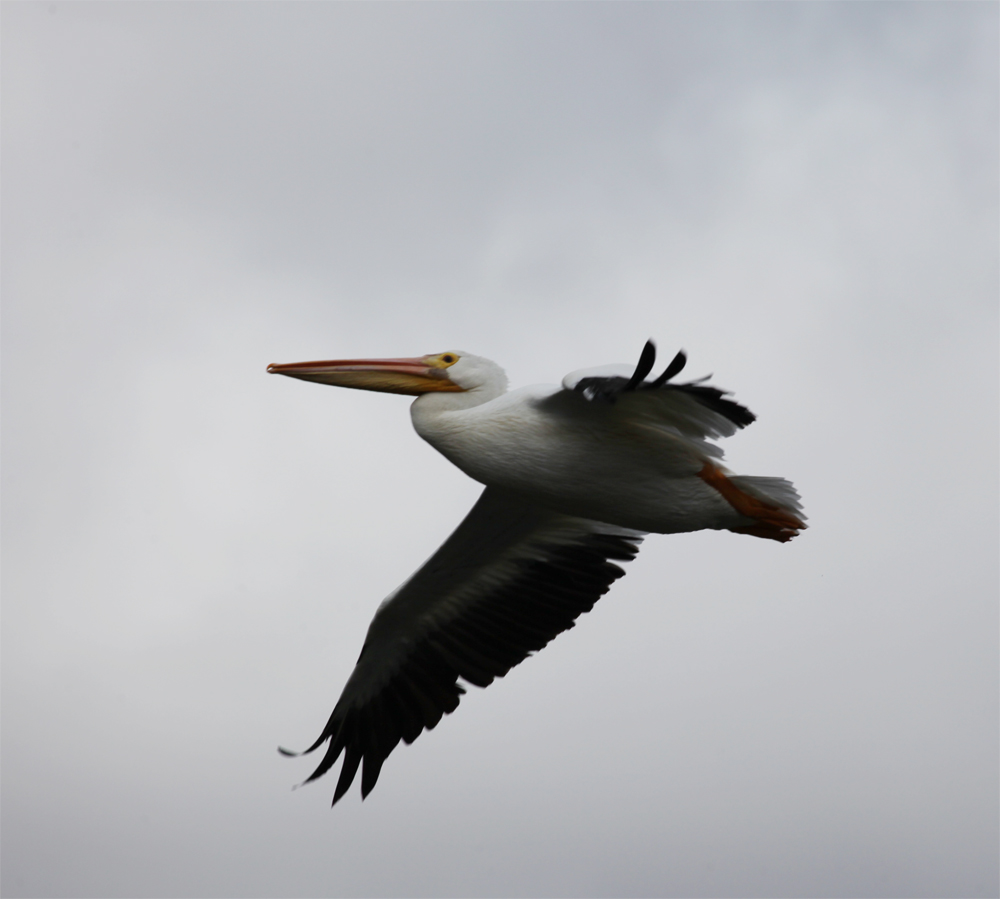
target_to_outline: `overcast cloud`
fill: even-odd
[[[5,896],[526,896],[885,897],[998,895],[997,574],[998,6],[994,3],[99,4],[5,3],[2,10],[4,387],[3,892]],[[736,472],[790,477],[801,490],[812,528],[788,546],[717,532],[650,538],[624,580],[569,632],[388,760],[376,791],[362,804],[355,789],[331,812],[332,776],[292,793],[311,765],[278,757],[275,746],[305,747],[318,734],[356,658],[371,613],[455,527],[480,489],[412,433],[405,399],[267,377],[267,362],[466,350],[498,360],[516,385],[553,381],[582,366],[634,361],[648,336],[745,402],[760,419],[724,447]]]

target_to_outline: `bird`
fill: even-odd
[[[285,756],[305,755],[326,744],[325,754],[305,784],[321,778],[344,755],[332,805],[346,795],[360,767],[362,800],[374,789],[384,762],[400,741],[410,743],[456,709],[468,683],[483,688],[570,628],[625,572],[619,565],[634,559],[645,536],[715,529],[786,543],[807,527],[798,492],[786,478],[735,475],[722,465],[722,450],[713,442],[755,422],[755,414],[703,379],[677,383],[688,357],[681,349],[658,377],[647,380],[655,365],[656,345],[649,340],[635,366],[612,365],[572,372],[557,386],[537,385],[508,392],[504,369],[487,359],[458,350],[412,358],[330,360],[268,365],[267,372],[328,385],[416,396],[409,410],[417,434],[485,488],[466,518],[422,567],[379,606],[368,629],[358,661],[318,739],[301,754],[278,747]]]

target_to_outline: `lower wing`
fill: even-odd
[[[551,512],[495,488],[487,488],[463,522],[421,569],[381,605],[372,621],[356,666],[323,732],[306,754],[329,742],[323,759],[306,783],[324,775],[344,753],[344,760],[332,803],[344,796],[362,763],[362,798],[375,786],[383,763],[401,739],[408,744],[457,707],[463,690],[458,678],[483,688],[573,625],[578,615],[589,610],[625,572],[612,561],[629,561],[636,556],[643,533]]]

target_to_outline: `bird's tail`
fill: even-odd
[[[790,482],[782,478],[741,476],[730,476],[710,461],[706,461],[698,476],[721,494],[724,498],[743,519],[749,519],[750,523],[727,528],[734,532],[785,542],[798,535],[799,531],[806,528],[798,493]]]
[[[753,500],[744,514],[750,513],[755,520],[754,524],[730,529],[735,532],[785,542],[791,539],[806,527],[800,496],[791,482],[786,479],[777,477],[731,476],[727,479],[739,492]]]

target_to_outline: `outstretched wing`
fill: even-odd
[[[749,409],[727,398],[728,392],[702,383],[708,378],[686,383],[671,383],[671,379],[682,371],[687,361],[684,351],[678,352],[664,371],[652,381],[645,380],[655,364],[656,350],[652,341],[646,342],[636,367],[607,366],[570,373],[563,381],[563,388],[596,403],[623,404],[628,412],[658,419],[661,424],[672,428],[687,437],[711,439],[728,436],[755,421],[756,417]]]
[[[637,554],[643,533],[547,511],[492,487],[486,489],[460,526],[416,574],[380,606],[371,624],[357,664],[322,734],[306,752],[311,752],[329,741],[324,757],[307,782],[323,776],[344,753],[344,760],[333,800],[334,804],[347,792],[362,762],[362,798],[374,788],[383,763],[401,739],[409,744],[425,729],[433,729],[444,714],[454,711],[464,690],[458,678],[483,688],[570,627],[625,573],[610,560],[629,561]]]

